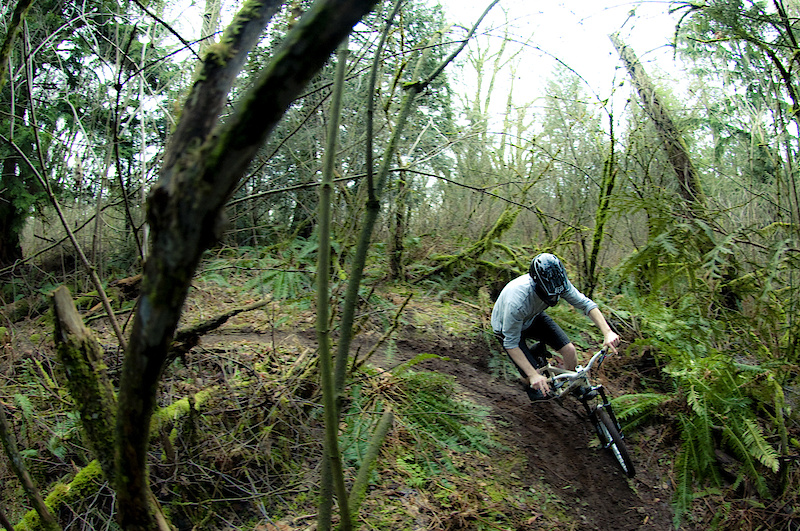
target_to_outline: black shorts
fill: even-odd
[[[550,355],[545,347],[550,347],[553,351],[558,351],[570,342],[569,338],[557,323],[545,313],[541,313],[534,318],[530,326],[522,331],[521,338],[519,346],[533,366],[537,369],[547,364],[547,359]],[[503,339],[502,333],[495,333],[502,345]],[[538,341],[535,345],[528,347],[528,340]],[[526,377],[525,373],[517,367],[524,379]]]

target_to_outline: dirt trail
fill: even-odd
[[[414,366],[421,370],[436,371],[453,375],[470,399],[477,403],[491,408],[493,417],[508,426],[506,436],[507,444],[517,447],[525,455],[526,469],[516,473],[532,484],[543,480],[566,501],[574,500],[572,507],[581,531],[672,530],[672,512],[669,505],[669,493],[657,487],[659,480],[638,462],[632,448],[638,476],[629,480],[620,470],[609,452],[589,446],[593,436],[593,430],[586,418],[582,405],[577,400],[567,399],[561,405],[554,401],[532,404],[522,388],[505,382],[491,375],[488,362],[493,354],[483,342],[465,343],[456,339],[427,339],[407,330],[399,335],[390,365],[400,364],[422,353],[433,353],[449,359],[430,359]],[[371,362],[388,369],[387,361],[377,355]],[[300,333],[308,343],[315,342],[313,332]],[[361,336],[358,341],[369,346],[371,338]]]
[[[594,433],[578,400],[565,400],[561,406],[553,401],[532,404],[522,388],[501,381],[489,374],[488,361],[493,354],[479,342],[467,345],[450,342],[429,343],[413,340],[400,340],[397,345],[401,355],[411,357],[423,351],[447,356],[449,360],[432,360],[419,364],[421,368],[453,374],[459,384],[469,392],[477,403],[493,407],[494,415],[510,425],[508,437],[526,455],[527,469],[519,475],[532,479],[542,478],[565,498],[574,497],[574,509],[585,530],[666,530],[671,528],[672,513],[668,501],[661,498],[664,494],[653,492],[654,479],[640,466],[635,479],[628,480],[620,470],[609,452],[588,446]]]

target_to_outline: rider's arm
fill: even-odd
[[[588,316],[600,330],[604,336],[603,348],[608,348],[613,353],[617,352],[616,346],[619,344],[620,340],[619,336],[611,329],[606,320],[598,308],[594,308],[589,311]]]
[[[518,346],[514,348],[505,348],[511,358],[523,372],[527,375],[529,383],[532,388],[537,389],[545,394],[549,392],[549,385],[547,379],[538,372],[531,364],[523,352]]]

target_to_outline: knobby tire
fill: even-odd
[[[598,429],[603,440],[603,444],[608,446],[618,463],[625,473],[627,477],[632,478],[635,474],[635,470],[622,436],[619,431],[615,423],[605,408],[598,408],[595,412],[597,417]]]

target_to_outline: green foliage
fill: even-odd
[[[353,387],[352,402],[347,414],[351,421],[344,438],[347,443],[343,444],[345,459],[358,464],[358,454],[364,450],[370,431],[369,426],[377,421],[385,403],[390,404],[396,415],[396,424],[401,425],[403,433],[411,438],[410,454],[401,456],[402,464],[397,465],[414,471],[413,477],[421,477],[421,469],[425,470],[428,476],[437,474],[441,469],[449,467],[449,460],[443,450],[461,452],[476,450],[485,453],[497,445],[483,427],[488,415],[488,409],[457,399],[454,378],[441,373],[412,371],[409,367],[426,360],[439,357],[431,354],[422,354],[394,369],[393,374],[369,379],[368,384],[358,384]]]
[[[620,420],[625,421],[624,430],[632,430],[652,420],[667,403],[675,398],[671,396],[659,393],[631,393],[614,398],[612,402],[616,416]]]
[[[651,349],[657,353],[656,358],[675,387],[672,393],[645,393],[626,395],[613,400],[617,414],[621,419],[630,421],[628,429],[656,419],[673,419],[682,441],[681,449],[673,464],[677,484],[674,499],[677,525],[690,509],[698,487],[723,487],[723,474],[716,453],[721,450],[734,456],[737,463],[734,469],[725,469],[737,477],[734,485],[748,480],[762,497],[771,496],[767,478],[779,471],[778,453],[764,432],[777,433],[783,429],[776,417],[762,414],[774,405],[783,403],[775,397],[780,387],[772,383],[775,378],[774,370],[769,363],[755,363],[729,342],[731,333],[723,321],[710,319],[701,314],[693,296],[689,294],[678,300],[675,308],[668,308],[653,298],[636,299],[629,296],[621,305],[629,304],[632,311],[624,309],[620,315],[627,318],[637,314],[636,325],[643,337],[634,343],[634,347]]]
[[[486,409],[456,399],[454,380],[452,376],[438,373],[404,371],[398,375],[400,385],[394,403],[400,416],[408,429],[420,443],[431,443],[438,447],[445,447],[456,451],[477,450],[487,453],[494,444],[489,436],[481,428],[481,423],[489,413]]]
[[[309,296],[313,287],[317,244],[316,240],[297,239],[281,246],[262,250],[247,248],[241,248],[235,251],[235,257],[224,257],[210,260],[198,275],[201,280],[224,286],[229,286],[233,275],[244,276],[242,286],[246,289],[256,291],[261,294],[268,293],[275,299],[301,299]],[[234,274],[230,273],[233,268]]]

